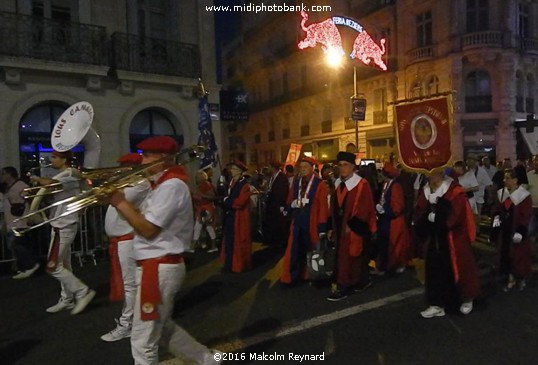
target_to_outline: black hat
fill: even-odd
[[[337,155],[337,161],[344,161],[348,162],[353,165],[355,165],[355,162],[356,158],[355,154],[348,152],[340,151]]]

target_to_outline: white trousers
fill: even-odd
[[[159,343],[168,348],[169,352],[178,357],[190,359],[201,365],[212,355],[208,348],[198,342],[171,319],[175,296],[180,289],[185,279],[185,266],[183,262],[179,264],[159,264],[159,286],[161,298],[161,303],[158,307],[160,319],[148,321],[142,321],[140,317],[140,287],[142,268],[138,266],[136,275],[137,291],[131,335],[131,347],[135,365],[155,365],[159,363],[158,354]]]
[[[194,227],[194,233],[193,238],[194,240],[198,240],[200,236],[203,225],[201,222],[196,221]],[[214,228],[210,225],[206,225],[206,229],[211,239],[213,240],[216,238],[216,234]]]
[[[133,319],[134,308],[136,297],[136,293],[137,289],[136,284],[136,270],[137,268],[133,253],[133,240],[118,241],[118,253],[122,276],[124,292],[124,299],[122,311],[119,321],[120,325],[124,327],[131,327]]]
[[[55,270],[49,273],[61,283],[61,301],[71,302],[76,298],[80,298],[86,295],[88,291],[88,286],[81,281],[72,273],[71,258],[71,246],[77,234],[77,224],[74,224],[59,230],[60,242],[59,241],[58,263]],[[55,234],[53,229],[51,235],[51,240],[49,246],[49,255],[52,248]]]

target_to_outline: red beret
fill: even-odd
[[[54,150],[52,153],[52,155],[58,157],[63,158],[67,160],[71,160],[73,158],[73,154],[70,150],[62,152]]]
[[[173,154],[179,151],[179,146],[177,142],[172,137],[168,136],[154,136],[146,139],[139,143],[136,147],[141,150],[151,152],[169,154]]]
[[[142,155],[137,153],[130,153],[122,156],[117,159],[117,162],[121,164],[133,164],[137,165],[142,163]]]
[[[399,175],[399,172],[395,166],[391,163],[387,161],[384,164],[382,171],[383,172],[389,177],[393,178]]]
[[[235,160],[230,163],[230,164],[239,167],[242,171],[246,171],[248,170],[247,166],[241,161],[239,160]]]
[[[269,162],[269,165],[275,169],[278,170],[282,167],[282,164],[278,161],[273,161]]]
[[[314,166],[318,165],[318,161],[311,157],[303,156],[299,159],[298,163],[302,162],[306,162],[313,166]]]

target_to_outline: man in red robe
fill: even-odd
[[[469,314],[473,308],[473,300],[478,296],[480,288],[478,273],[471,246],[475,233],[474,216],[463,189],[456,181],[449,177],[445,177],[443,169],[437,168],[430,175],[429,182],[419,194],[416,205],[413,220],[415,224],[417,237],[423,240],[426,248],[425,276],[426,298],[430,306],[425,310],[421,312],[422,317],[427,318],[445,316],[445,308],[458,304],[461,314]]]
[[[224,213],[223,228],[224,238],[221,253],[221,260],[224,264],[224,271],[233,272],[242,272],[251,268],[252,250],[252,244],[250,222],[251,211],[250,202],[251,189],[247,181],[242,175],[248,169],[242,161],[234,161],[229,166],[229,170],[232,177],[227,188],[227,192],[222,205]]]
[[[532,198],[530,194],[524,187],[520,186],[517,174],[513,169],[506,169],[504,172],[504,181],[505,187],[497,192],[498,200],[492,210],[494,216],[493,223],[493,227],[496,232],[496,238],[500,262],[499,267],[500,273],[506,275],[508,278],[504,291],[509,291],[517,287],[518,290],[523,290],[526,286],[526,281],[532,274],[532,258],[528,228],[533,217]]]
[[[354,172],[355,168],[355,154],[347,152],[339,152],[337,157],[340,176],[335,183],[336,192],[331,205],[334,235],[330,235],[335,239],[337,252],[336,269],[336,286],[331,294],[326,298],[330,301],[339,301],[346,298],[351,292],[364,290],[372,284],[368,274],[368,264],[370,251],[371,235],[377,230],[375,210],[372,191],[368,182]]]
[[[383,275],[387,269],[396,273],[400,273],[404,271],[410,255],[409,250],[409,234],[405,216],[405,199],[403,189],[398,176],[398,171],[390,162],[386,162],[382,170],[382,174],[384,182],[380,203],[376,205],[379,220],[378,227],[379,254],[376,260],[376,274]]]
[[[288,206],[287,211],[292,214],[292,219],[286,252],[283,261],[283,267],[280,280],[284,285],[298,284],[302,279],[306,279],[306,258],[308,250],[315,249],[320,237],[327,234],[327,223],[329,215],[328,204],[328,187],[314,172],[314,166],[318,163],[314,158],[302,157],[299,161],[300,176],[294,181],[288,196]]]

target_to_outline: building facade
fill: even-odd
[[[86,101],[92,104],[94,111],[93,129],[99,134],[101,143],[100,166],[113,166],[120,155],[135,150],[135,146],[140,140],[152,135],[171,135],[186,146],[196,143],[198,136],[198,118],[197,99],[193,94],[201,77],[210,94],[210,102],[218,103],[214,49],[215,43],[213,13],[205,11],[205,5],[213,5],[213,0],[186,1],[162,0],[7,0],[0,3],[0,166],[12,165],[20,168],[23,173],[50,153],[50,134],[57,119],[68,106],[78,101]],[[75,147],[76,156],[83,160],[85,145]],[[221,135],[217,122],[214,129],[218,141]]]
[[[300,24],[302,18],[299,13],[280,13],[244,14],[242,34],[227,47],[224,57],[225,88],[246,90],[249,94],[250,120],[246,123],[230,123],[222,128],[228,149],[224,154],[232,158],[243,158],[252,165],[261,165],[272,159],[285,160],[290,143],[301,143],[305,152],[313,154],[321,160],[333,160],[338,150],[356,150],[355,123],[350,117],[350,97],[354,94],[353,73],[356,68],[357,91],[367,99],[366,119],[358,124],[358,148],[364,157],[383,160],[397,154],[394,129],[394,104],[407,100],[418,100],[443,95],[450,95],[453,107],[453,122],[452,148],[454,158],[459,159],[469,152],[488,155],[494,160],[506,158],[525,157],[525,150],[517,151],[514,121],[535,112],[536,79],[538,71],[538,2],[534,0],[354,0],[350,1],[331,1],[331,12],[310,12],[306,27],[335,15],[344,15],[357,21],[379,46],[382,38],[386,39],[384,61],[389,69],[385,71],[347,59],[344,65],[335,70],[327,66],[320,46],[299,50],[297,44],[307,36]],[[339,26],[343,47],[349,55],[356,33]]]

